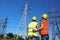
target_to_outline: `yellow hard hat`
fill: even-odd
[[[33,15],[32,20],[36,20],[36,16],[34,16]]]
[[[43,13],[42,18],[47,19],[48,17],[48,15],[47,14],[44,14]]]

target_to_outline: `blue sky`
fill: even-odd
[[[9,32],[16,33],[19,23],[23,13],[24,7],[27,1],[29,7],[28,14],[28,21],[27,19],[28,23],[31,21],[32,16],[36,16],[37,18],[37,22],[40,23],[41,17],[41,16],[43,13],[47,13],[48,15],[49,11],[52,11],[52,7],[53,8],[60,13],[60,0],[0,0],[0,19],[2,19],[6,17],[7,16],[8,16],[8,20],[7,29],[7,34]],[[49,25],[50,35],[51,33],[51,25]],[[50,17],[50,14],[49,15]],[[60,15],[59,14],[59,16],[60,16]],[[49,20],[50,22],[50,19]],[[59,20],[60,20],[60,19],[59,18]]]

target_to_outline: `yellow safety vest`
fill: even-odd
[[[33,32],[33,29],[37,27],[37,22],[31,22],[30,24],[29,22],[28,29],[28,36],[33,36],[37,37],[38,36],[36,32]]]

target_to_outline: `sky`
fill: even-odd
[[[52,8],[54,8],[56,12],[57,11],[59,13],[60,13],[60,4],[60,0],[0,0],[0,19],[4,19],[7,15],[8,17],[7,30],[6,29],[7,34],[9,32],[16,33],[17,31],[17,29],[19,25],[19,23],[21,19],[23,13],[24,7],[27,1],[28,7],[28,14],[27,19],[28,23],[32,21],[31,20],[32,16],[36,16],[37,18],[37,22],[40,23],[41,17],[43,13],[47,13],[49,17],[50,16],[52,16],[50,14],[52,13],[48,13],[52,11]],[[50,32],[49,32],[51,36],[52,32],[51,34],[52,31],[52,28],[50,24],[49,23],[49,28]],[[51,19],[47,19],[50,21],[51,21]],[[60,14],[59,15],[57,14],[59,17],[60,15]],[[60,19],[59,18],[59,20],[60,20]]]

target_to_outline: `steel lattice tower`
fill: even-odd
[[[6,30],[7,24],[8,17],[5,18],[5,19],[1,21],[0,26],[0,35],[3,36],[6,34]]]
[[[27,36],[27,20],[28,10],[28,6],[26,2],[25,6],[22,17],[19,24],[17,33],[19,34],[17,35],[23,36]]]
[[[57,13],[54,9],[53,7],[51,14],[52,12],[52,16],[50,17],[52,20],[52,40],[55,40],[56,36],[58,35],[60,31],[59,32],[58,22],[59,22],[57,18],[60,18],[60,16],[57,16],[56,13]]]

